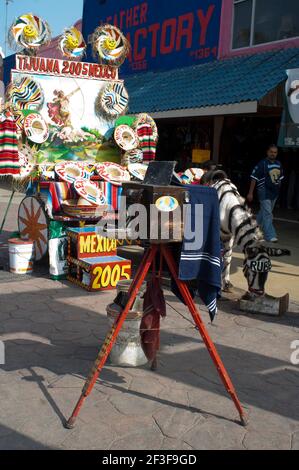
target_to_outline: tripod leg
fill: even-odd
[[[172,254],[166,246],[162,246],[161,249],[168,265],[171,273],[182,295],[205,344],[212,359],[216,367],[221,379],[224,384],[226,389],[234,403],[240,415],[241,424],[245,426],[247,425],[247,418],[242,407],[230,378],[220,357],[212,340],[209,335],[197,309],[195,305],[186,283],[178,279],[177,270]]]
[[[71,429],[74,427],[75,421],[86,398],[91,392],[96,381],[104,365],[128,313],[134,303],[135,299],[155,256],[158,249],[158,245],[152,245],[145,254],[132,283],[129,290],[129,299],[125,307],[116,320],[111,329],[108,333],[90,372],[84,386],[80,397],[69,420],[65,424],[66,428]]]

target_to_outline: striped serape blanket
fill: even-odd
[[[16,175],[20,173],[19,157],[18,152],[17,130],[15,120],[7,119],[0,122],[0,175]]]
[[[155,160],[156,154],[156,140],[154,139],[152,127],[151,128],[150,124],[144,123],[142,123],[138,125],[137,129],[137,133],[139,140],[139,146],[143,153],[143,159],[144,161],[148,161]]]

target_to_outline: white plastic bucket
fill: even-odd
[[[31,240],[23,240],[16,238],[8,240],[9,248],[9,254],[10,272],[17,274],[27,274],[32,272],[33,268],[34,246],[34,242]]]

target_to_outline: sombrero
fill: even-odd
[[[129,151],[134,149],[138,147],[138,139],[137,135],[133,129],[127,125],[121,125],[117,127],[116,128],[114,134],[114,138],[118,146],[122,149],[126,151]]]

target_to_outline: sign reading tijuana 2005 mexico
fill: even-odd
[[[127,73],[139,71],[169,69],[211,61],[217,58],[219,37],[221,9],[222,0],[150,0],[146,1],[134,0],[121,0],[123,1],[108,0],[100,2],[96,0],[85,0],[83,15],[83,34],[87,38],[95,29],[99,25],[99,21],[115,24],[118,28],[122,30],[131,43],[132,48],[128,60],[122,65],[122,72]],[[93,61],[91,46],[88,46],[87,60]]]

